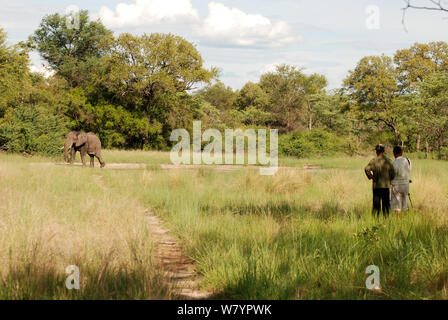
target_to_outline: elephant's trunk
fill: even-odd
[[[70,147],[71,149],[71,144],[70,146],[69,142],[66,142],[64,146],[64,158],[66,163],[70,162],[69,161],[68,154]]]

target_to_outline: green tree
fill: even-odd
[[[213,68],[209,70],[204,68],[201,55],[191,43],[180,37],[169,34],[156,34],[137,36],[125,33],[116,38],[109,37],[103,41],[101,46],[104,52],[100,67],[96,70],[93,78],[94,86],[89,89],[100,96],[100,100],[108,101],[109,104],[122,106],[126,111],[131,113],[134,119],[145,119],[148,127],[141,127],[141,135],[143,135],[143,146],[153,146],[162,147],[167,144],[171,130],[181,127],[191,126],[192,121],[196,116],[200,117],[202,99],[194,97],[186,93],[202,83],[209,83],[217,74],[217,70]],[[132,135],[131,141],[127,140],[127,146],[140,146],[137,135]]]
[[[22,48],[18,45],[11,46],[6,43],[6,33],[0,28],[0,119],[8,108],[24,100],[27,88],[31,85],[29,67],[29,60],[27,51]]]
[[[43,18],[38,28],[30,38],[30,41],[40,54],[57,73],[59,75],[66,79],[71,87],[75,87],[89,80],[92,69],[96,67],[99,59],[102,55],[99,45],[104,38],[112,35],[112,32],[104,27],[102,23],[98,21],[90,21],[88,11],[84,10],[79,12],[79,28],[66,22],[71,17],[57,14],[48,15]]]
[[[138,110],[146,112],[152,117],[158,118],[163,111],[157,107],[157,102],[168,94],[174,94],[195,89],[201,83],[209,83],[217,74],[217,69],[206,70],[203,66],[202,57],[193,44],[178,36],[156,33],[148,35],[136,36],[125,33],[115,39],[111,37],[103,43],[105,54],[101,66],[96,75],[97,88],[105,90],[106,96],[131,110]]]
[[[306,128],[311,131],[314,123],[317,119],[314,118],[318,102],[325,94],[325,89],[327,81],[324,75],[314,74],[308,76],[303,73],[302,70],[294,66],[285,65],[277,66],[277,70],[263,75],[260,80],[260,86],[267,94],[269,98],[269,106],[268,111],[274,114],[277,120],[275,124],[284,128],[283,131],[288,132]]]
[[[37,153],[48,155],[56,155],[61,154],[61,146],[63,146],[67,129],[65,121],[62,117],[54,115],[45,105],[30,106],[26,105],[22,105],[8,109],[3,119],[0,119],[0,149],[10,152],[23,152],[32,154]]]
[[[394,61],[397,66],[398,78],[403,89],[407,91],[412,91],[417,89],[420,82],[424,81],[424,79],[432,74],[440,72],[448,72],[448,43],[440,41],[438,42],[431,42],[426,44],[416,43],[411,47],[407,49],[398,50],[394,56]]]
[[[316,110],[316,105],[323,99],[325,99],[326,94],[324,90],[328,83],[326,77],[322,75],[317,74],[313,74],[309,76],[305,76],[304,81],[304,101],[306,109],[308,120],[308,129],[311,131],[313,127],[314,117]]]
[[[251,107],[256,109],[263,110],[267,110],[269,107],[269,97],[267,93],[261,88],[259,84],[251,82],[247,82],[237,93],[237,97],[235,102],[235,106],[240,110],[244,110]]]
[[[275,121],[275,116],[270,111],[270,99],[268,94],[261,88],[259,84],[251,82],[247,82],[237,93],[237,97],[235,101],[235,106],[238,111],[233,113],[239,120],[242,124],[250,126],[268,126]]]
[[[327,129],[336,134],[342,136],[342,135],[347,136],[355,134],[355,123],[358,122],[349,108],[347,108],[347,97],[338,92],[331,92],[328,94],[319,95],[317,100],[315,102],[315,116],[314,127]]]
[[[426,151],[427,155],[431,144],[440,154],[448,139],[448,73],[441,72],[429,76],[419,84],[419,90],[418,103],[424,106],[418,116],[422,119],[420,128],[426,142]]]
[[[197,94],[201,96],[204,100],[220,110],[228,110],[233,109],[236,98],[236,94],[231,87],[224,85],[220,80],[216,83],[208,86],[198,91]]]
[[[344,91],[350,99],[349,103],[358,118],[365,122],[372,122],[378,125],[379,129],[385,129],[393,133],[394,137],[394,143],[398,143],[402,137],[400,131],[402,128],[402,114],[404,105],[397,97],[398,91],[397,74],[391,58],[384,55],[380,56],[376,56],[364,57],[358,64],[355,69],[349,72],[349,76],[344,81]]]
[[[394,60],[397,66],[398,78],[401,89],[405,94],[415,94],[421,88],[420,84],[427,78],[434,74],[441,72],[448,72],[448,44],[445,42],[431,42],[426,44],[416,43],[411,48],[399,50],[395,53]],[[424,122],[425,118],[420,116],[427,112],[425,103],[418,103],[418,100],[414,100],[414,115],[409,126],[416,137],[415,142],[415,149],[418,153],[420,150],[423,131],[425,126]],[[429,144],[425,136],[426,151],[428,152]]]
[[[270,111],[275,114],[276,118],[274,125],[278,126],[281,131],[285,132],[289,132],[306,127],[306,123],[302,120],[305,113],[304,102],[305,89],[304,86],[305,76],[300,69],[294,66],[282,65],[277,67],[276,71],[267,73],[261,76],[260,83],[261,88],[269,95],[270,103]]]

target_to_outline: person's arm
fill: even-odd
[[[374,178],[372,167],[372,161],[370,161],[368,165],[364,168],[365,173],[368,179],[371,180]]]

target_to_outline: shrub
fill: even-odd
[[[441,147],[437,155],[437,158],[440,160],[448,160],[448,147]]]
[[[149,118],[143,115],[134,114],[122,107],[106,104],[98,104],[92,108],[92,117],[94,120],[94,124],[89,126],[79,125],[79,128],[86,131],[92,131],[98,134],[104,148],[136,148],[141,149],[150,147],[155,148],[159,147],[162,139],[162,127],[158,122],[151,123]]]
[[[61,154],[65,139],[65,136],[68,131],[65,120],[61,117],[53,114],[44,106],[30,106],[22,105],[15,108],[8,109],[4,118],[0,119],[0,149],[10,152],[24,152],[32,154],[55,155]]]
[[[325,156],[329,156],[338,153],[343,153],[347,152],[347,145],[343,139],[333,134],[320,129],[315,129],[311,131],[302,131],[287,135],[279,136],[279,153],[284,155],[302,158],[308,157]]]

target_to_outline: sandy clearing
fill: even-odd
[[[256,166],[250,165],[246,166],[242,165],[193,165],[175,164],[177,165],[169,164],[163,164],[159,167],[164,170],[194,169],[208,168],[220,171],[232,171],[244,169],[255,169],[257,170],[263,168],[270,168],[265,166]],[[318,166],[310,165],[305,165],[302,167],[293,167],[279,166],[278,169],[291,170],[318,170],[322,169]]]
[[[245,169],[253,169],[257,170],[263,168],[268,168],[268,167],[248,165],[247,166],[241,165],[195,165],[173,164],[161,164],[159,169],[166,170],[185,170],[200,169],[202,168],[207,169],[211,169],[221,171],[233,171]],[[106,163],[106,165],[103,169],[127,170],[136,169],[146,169],[148,164],[140,163]],[[324,170],[318,166],[312,165],[305,165],[302,167],[293,167],[279,166],[278,169],[287,170]],[[80,163],[75,163],[71,165],[66,163],[40,162],[36,162],[31,165],[36,165],[49,166],[53,165],[64,166],[75,166],[80,167],[83,165]],[[95,168],[99,169],[100,167],[96,163]]]
[[[148,165],[141,163],[106,163],[106,165],[103,169],[112,169],[121,170],[140,169],[146,169]],[[53,166],[51,165],[64,166],[73,166],[82,167],[82,163],[75,163],[71,165],[71,164],[64,163],[44,162],[34,162],[36,163],[32,163],[32,165]],[[95,163],[95,167],[96,169],[100,169],[99,163]],[[89,163],[87,163],[86,167],[89,167]]]

